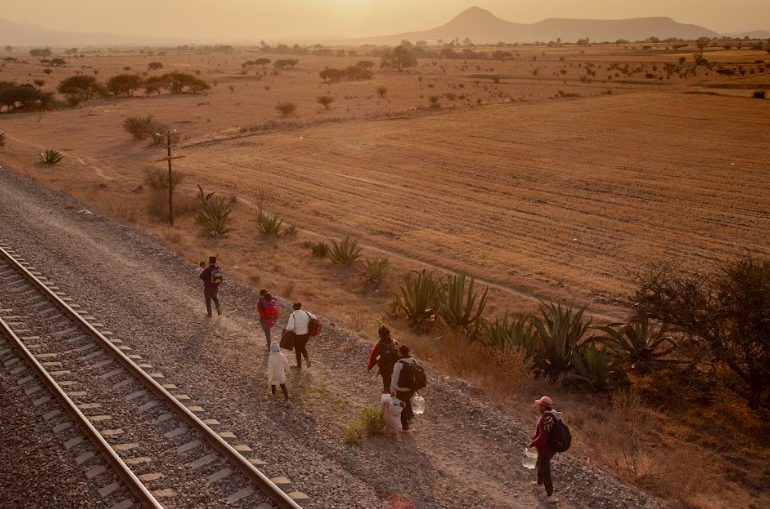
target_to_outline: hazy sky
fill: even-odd
[[[14,21],[22,21],[72,31],[104,32],[137,35],[176,37],[195,39],[262,39],[322,35],[360,36],[369,35],[388,35],[402,32],[432,28],[444,23],[465,8],[475,5],[488,9],[501,18],[511,21],[529,23],[552,17],[611,19],[650,16],[669,16],[680,22],[698,24],[719,32],[763,29],[770,30],[770,2],[763,0],[553,0],[546,2],[539,0],[32,0],[22,1],[0,0],[0,17]]]

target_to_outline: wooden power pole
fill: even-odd
[[[167,157],[159,159],[155,162],[167,161],[168,165],[168,194],[169,216],[170,226],[174,226],[173,205],[173,197],[174,185],[172,181],[172,160],[186,157],[182,155],[172,156],[172,148],[176,146],[176,144],[172,144],[172,136],[174,133],[170,130],[165,135],[167,138]]]

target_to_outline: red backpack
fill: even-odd
[[[320,335],[322,329],[322,325],[318,319],[314,318],[310,314],[306,312],[308,316],[309,320],[308,327],[308,333],[310,337],[315,337]]]
[[[279,306],[276,300],[272,300],[270,301],[263,301],[262,306],[264,310],[266,317],[270,319],[273,319],[279,316],[280,312]]]

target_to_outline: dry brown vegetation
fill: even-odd
[[[2,164],[73,195],[118,218],[150,229],[169,242],[170,248],[195,262],[214,251],[236,279],[301,300],[354,332],[371,338],[403,274],[411,270],[469,271],[490,288],[486,317],[534,311],[540,299],[585,304],[599,323],[626,318],[635,268],[652,259],[671,259],[691,268],[749,251],[770,256],[770,177],[767,167],[770,102],[753,100],[752,91],[770,87],[765,51],[708,48],[705,55],[713,67],[692,65],[694,45],[674,50],[666,44],[580,47],[515,47],[505,60],[423,59],[410,71],[377,71],[371,80],[324,82],[318,73],[326,68],[347,69],[375,48],[356,48],[344,57],[300,56],[295,68],[241,67],[255,54],[177,51],[145,56],[136,52],[88,53],[52,70],[31,61],[6,62],[0,78],[20,83],[45,78],[41,91],[53,91],[60,81],[80,71],[106,79],[157,62],[147,76],[176,71],[193,73],[212,87],[205,95],[161,95],[91,99],[77,108],[38,113],[2,114],[6,136]],[[767,420],[719,389],[706,401],[696,380],[683,380],[666,371],[633,375],[634,389],[608,396],[584,394],[531,379],[519,350],[492,351],[441,331],[421,337],[399,322],[389,323],[399,337],[449,372],[485,389],[494,401],[521,403],[546,390],[554,394],[575,427],[580,451],[619,475],[682,505],[706,509],[766,507],[769,454]],[[149,116],[179,132],[179,148],[187,157],[174,163],[187,178],[177,189],[177,212],[194,211],[198,184],[223,196],[237,196],[238,205],[229,222],[231,233],[217,241],[201,238],[192,214],[181,214],[174,229],[167,228],[165,200],[142,184],[144,167],[164,155],[163,149],[132,140],[121,125],[128,118]],[[363,260],[346,269],[311,255],[309,245],[349,235],[359,238],[364,259],[388,258],[390,270],[379,288],[363,289]],[[300,231],[266,242],[258,232],[257,215],[275,215]],[[60,148],[66,157],[53,168],[34,165],[41,148]],[[297,105],[289,119],[275,109],[280,102]],[[319,107],[319,96],[331,99],[332,110]]]

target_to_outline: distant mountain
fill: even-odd
[[[770,39],[770,31],[747,31],[745,32],[737,32],[725,34],[724,35],[731,37],[737,38],[741,38],[748,37],[751,39]]]
[[[457,37],[461,40],[468,38],[477,43],[553,41],[560,39],[564,42],[574,42],[579,39],[588,37],[591,41],[615,41],[619,39],[640,40],[653,36],[663,39],[670,38],[695,39],[699,37],[718,37],[717,33],[699,26],[679,23],[667,17],[654,17],[619,20],[590,20],[553,18],[531,24],[523,24],[506,21],[497,17],[489,11],[472,6],[444,25],[427,31],[406,33],[397,35],[356,39],[356,43],[393,44],[407,38],[413,42],[418,40],[435,41],[439,39],[450,41]]]
[[[154,38],[156,39],[133,36],[99,33],[81,33],[62,31],[31,24],[14,22],[0,18],[0,48],[6,45],[19,46],[41,46],[60,47],[120,45],[130,45],[156,43],[169,43],[182,42],[177,40]]]

